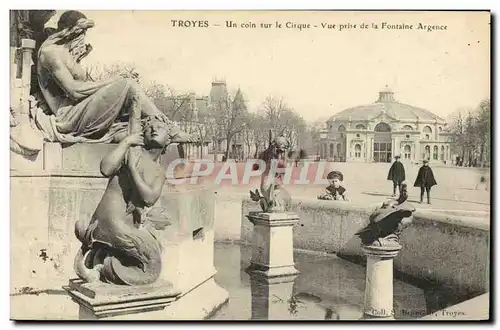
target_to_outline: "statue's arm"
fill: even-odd
[[[155,179],[151,185],[149,185],[145,182],[138,169],[136,165],[129,166],[129,168],[131,176],[140,195],[146,206],[150,207],[154,205],[160,196],[163,186],[165,182],[165,174],[163,171],[161,166],[158,166]]]
[[[114,150],[103,158],[100,165],[100,171],[105,177],[109,177],[118,171],[121,167],[124,162],[125,156],[130,147],[136,146],[140,146],[144,144],[142,132],[138,132],[130,135],[123,139]]]
[[[52,50],[45,50],[41,52],[41,64],[48,69],[55,80],[64,92],[71,98],[75,100],[83,99],[91,95],[103,87],[106,86],[120,78],[121,77],[117,77],[102,81],[96,82],[91,82],[76,80],[62,59],[58,55],[57,53]]]
[[[102,160],[100,164],[100,171],[103,176],[109,177],[116,173],[121,167],[123,163],[126,153],[130,146],[124,138],[118,145],[114,150],[105,156]]]

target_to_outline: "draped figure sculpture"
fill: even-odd
[[[41,45],[38,51],[37,73],[40,90],[43,101],[33,108],[31,114],[36,126],[42,133],[46,141],[65,143],[116,143],[120,141],[130,132],[137,132],[141,129],[137,124],[141,118],[149,116],[166,117],[145,94],[132,75],[125,74],[101,81],[94,82],[88,79],[86,71],[79,62],[90,53],[92,47],[84,42],[87,30],[94,26],[94,22],[78,11],[67,11],[59,18],[57,31],[48,37]]]

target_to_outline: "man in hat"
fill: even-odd
[[[427,203],[431,205],[430,198],[430,191],[433,185],[438,185],[434,177],[432,170],[428,164],[428,160],[424,158],[423,163],[418,172],[417,177],[414,184],[414,187],[420,187],[421,191],[420,196],[420,203],[423,203],[424,189],[427,194]]]
[[[343,180],[343,174],[339,171],[331,171],[327,176],[328,182],[329,180],[329,185],[322,194],[320,194],[317,198],[321,200],[337,200],[350,201],[347,194],[347,190],[341,184]]]
[[[392,164],[388,173],[387,180],[392,181],[393,183],[393,192],[392,197],[396,197],[396,187],[398,187],[398,190],[401,195],[401,183],[406,179],[404,166],[400,161],[400,156],[396,154],[394,163]]]

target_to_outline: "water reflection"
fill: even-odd
[[[218,320],[357,320],[363,316],[363,307],[365,280],[365,267],[329,255],[295,253],[296,266],[302,274],[286,278],[280,278],[278,282],[272,282],[245,272],[250,263],[251,255],[251,247],[228,244],[216,244],[215,261],[217,270],[216,281],[230,293],[230,302],[212,318]],[[450,305],[450,296],[434,289],[423,290],[405,282],[394,279],[394,306],[396,319],[414,319],[428,315],[430,310],[441,309]]]

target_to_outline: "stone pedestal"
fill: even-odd
[[[107,180],[99,172],[99,163],[103,156],[116,146],[109,144],[101,145],[77,144],[65,147],[55,143],[44,143],[44,147],[35,160],[23,159],[26,163],[18,163],[19,167],[11,168],[11,294],[18,294],[30,290],[36,292],[56,292],[68,284],[68,279],[74,278],[73,261],[81,244],[74,235],[75,221],[91,218],[106,188]],[[165,308],[153,315],[153,311],[141,314],[114,315],[113,319],[130,319],[146,317],[150,319],[180,319],[193,320],[206,318],[222,304],[228,300],[228,292],[216,284],[213,278],[216,272],[214,265],[214,217],[215,197],[212,188],[206,185],[185,185],[173,186],[166,184],[161,197],[150,211],[152,215],[169,218],[170,225],[160,234],[164,257],[163,272],[159,278],[172,283],[181,293]],[[75,312],[58,315],[58,319],[74,319],[80,305],[70,301],[67,309]],[[35,312],[18,307],[10,315],[22,315],[24,319],[31,319]],[[172,146],[164,157],[179,158],[179,152],[177,146]],[[83,315],[89,310],[90,303],[86,303]],[[147,296],[145,300],[153,299],[153,304],[157,304],[155,299]],[[84,304],[86,298],[78,300]]]
[[[251,320],[289,320],[293,318],[295,312],[294,308],[293,293],[294,282],[297,276],[298,275],[291,275],[274,278],[266,279],[254,273],[250,275],[251,285],[252,304],[251,305],[252,315]]]
[[[214,233],[213,229],[214,219],[214,193],[198,186],[190,191],[180,192],[164,192],[155,206],[159,216],[168,218],[172,223],[156,235],[162,246],[162,272],[157,282],[148,286],[121,286],[105,284],[85,284],[72,280],[67,290],[80,308],[79,319],[134,320],[199,320],[208,318],[229,300],[229,293],[214,282],[216,271],[214,264]]]
[[[363,319],[378,320],[394,320],[393,299],[393,260],[397,255],[401,248],[400,244],[395,244],[391,246],[369,246],[363,245],[362,248],[367,257],[365,294],[364,303],[364,314]]]
[[[96,283],[86,283],[78,279],[70,280],[69,286],[65,288],[73,300],[78,303],[80,307],[79,314],[81,320],[96,319],[106,318],[138,313],[145,313],[162,310],[179,296],[181,292],[175,289],[171,283],[160,281],[154,284],[133,287],[129,286],[122,286],[104,283],[100,282]]]
[[[299,218],[297,214],[291,213],[276,213],[250,212],[247,216],[250,221],[254,224],[253,235],[251,264],[246,271],[255,276],[260,276],[267,279],[272,278],[286,277],[299,274],[299,272],[295,267],[293,252],[293,226],[298,223]]]
[[[228,299],[227,291],[218,286],[212,277],[191,291],[183,293],[170,283],[161,280],[154,284],[134,287],[113,285],[102,283],[91,284],[82,282],[78,279],[71,280],[69,286],[65,288],[71,297],[79,306],[79,320],[137,320],[150,321],[173,320],[200,320],[208,318],[222,306]]]

